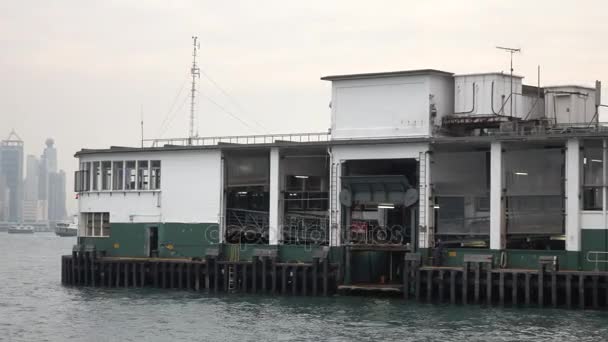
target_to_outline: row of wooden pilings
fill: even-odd
[[[326,255],[314,257],[311,263],[289,263],[277,262],[276,254],[263,252],[253,256],[251,261],[226,261],[213,254],[209,255],[202,260],[146,258],[117,258],[105,257],[93,250],[87,251],[74,251],[72,255],[62,256],[62,284],[69,285],[104,287],[147,287],[201,290],[207,290],[214,293],[221,292],[260,293],[326,296],[335,292],[336,277],[338,273],[337,266],[330,263]]]
[[[465,255],[463,267],[422,267],[420,254],[410,253],[405,256],[403,279],[403,297],[407,300],[414,299],[425,302],[460,304],[475,304],[548,307],[556,307],[590,309],[608,309],[608,272],[580,271],[559,271],[556,257],[540,257],[537,270],[514,269],[493,269],[492,255]]]

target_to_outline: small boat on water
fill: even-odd
[[[69,237],[76,236],[78,231],[78,225],[75,223],[58,222],[55,227],[55,234],[61,237]]]
[[[8,229],[8,233],[11,234],[32,234],[34,233],[34,229],[33,226],[15,225],[17,226],[12,226]]]

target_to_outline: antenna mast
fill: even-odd
[[[197,52],[200,47],[197,36],[193,36],[193,60],[191,70],[192,81],[191,86],[191,95],[190,112],[189,133],[189,137],[188,141],[190,146],[192,144],[192,140],[195,136],[194,128],[195,124],[195,106],[196,84],[196,79],[200,77],[200,69],[198,68],[196,59],[197,57]]]
[[[510,97],[510,116],[513,116],[513,70],[514,72],[513,65],[513,54],[517,52],[521,52],[521,49],[517,48],[501,47],[497,46],[496,48],[499,49],[504,50],[510,53],[510,94],[509,99]]]

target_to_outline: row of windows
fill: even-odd
[[[598,141],[585,141],[584,145],[582,163],[582,180],[583,210],[599,211],[604,210],[604,202],[606,197],[607,177],[608,170],[604,167],[607,151],[606,143],[600,140]]]
[[[109,237],[111,232],[111,227],[109,217],[109,213],[106,212],[102,213],[98,213],[84,212],[82,217],[84,224],[84,236],[91,237]]]
[[[161,186],[161,161],[157,160],[139,160],[137,161],[97,161],[81,163],[81,169],[75,173],[75,192],[109,190],[159,190]]]

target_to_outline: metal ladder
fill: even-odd
[[[338,186],[338,169],[340,164],[332,162],[330,172],[330,184],[329,188],[330,194],[330,230],[329,228],[330,239],[327,240],[330,241],[330,245],[336,245],[338,238],[337,234],[338,220],[338,199],[339,195]],[[334,232],[334,234],[331,233]]]
[[[427,167],[426,156],[426,152],[419,152],[419,205],[419,226],[425,229],[419,229],[420,238],[422,238],[428,241],[428,237],[430,232],[427,230],[429,229],[426,225],[426,218],[428,207],[427,189],[426,178]]]
[[[236,287],[235,274],[233,265],[229,265],[228,270],[228,290],[230,291],[234,291]]]

